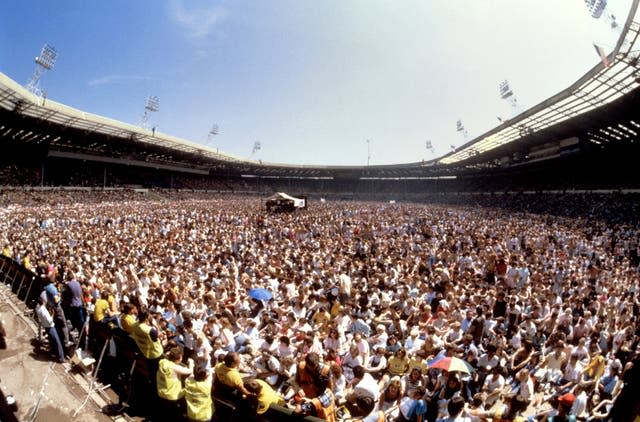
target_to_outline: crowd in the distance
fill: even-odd
[[[94,322],[127,331],[157,373],[154,384],[164,409],[200,421],[215,417],[210,391],[229,400],[245,400],[259,416],[272,403],[292,406],[294,411],[331,420],[338,418],[368,421],[415,421],[555,420],[605,420],[613,401],[624,385],[639,342],[639,226],[585,218],[565,218],[488,209],[402,204],[358,203],[312,203],[308,210],[291,214],[266,215],[257,198],[151,201],[125,194],[103,200],[100,192],[71,193],[61,202],[53,192],[31,193],[7,192],[3,198],[0,241],[4,253],[51,280],[43,294],[40,307],[49,313],[54,328],[58,306],[80,331],[86,308]],[[62,347],[65,332],[57,332]],[[459,365],[440,370],[448,362]]]

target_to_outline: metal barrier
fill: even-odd
[[[10,286],[12,291],[20,301],[24,303],[29,310],[33,310],[37,303],[37,299],[40,293],[41,282],[35,273],[27,269],[19,263],[11,258],[0,254],[0,282]]]

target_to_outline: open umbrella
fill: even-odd
[[[268,289],[264,288],[253,288],[248,291],[248,295],[252,298],[258,300],[270,300],[273,296],[273,294]]]
[[[439,368],[445,370],[449,372],[461,372],[469,374],[474,370],[470,364],[463,360],[456,357],[439,357],[428,362],[429,368]]]

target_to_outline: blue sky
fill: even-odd
[[[370,164],[393,164],[434,158],[465,142],[455,126],[460,118],[472,139],[499,124],[495,116],[508,117],[514,112],[498,95],[498,83],[507,78],[523,111],[565,88],[599,61],[592,44],[597,42],[610,52],[619,33],[610,29],[606,18],[591,19],[582,0],[181,0],[107,1],[103,2],[7,0],[0,13],[0,71],[24,85],[35,68],[33,60],[45,42],[55,46],[60,53],[54,70],[44,75],[40,83],[49,98],[82,110],[134,124],[139,124],[148,95],[158,95],[161,109],[149,119],[162,132],[207,145],[247,159],[256,140],[263,146],[252,158],[273,162],[330,165],[362,165],[367,163],[367,138],[370,142]],[[629,1],[609,0],[608,10],[623,24]],[[207,134],[215,122],[221,133],[207,143]],[[436,153],[425,150],[425,141],[432,141]]]

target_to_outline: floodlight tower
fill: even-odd
[[[254,156],[257,151],[261,150],[261,142],[259,141],[254,142],[254,143],[250,157],[250,158]]]
[[[367,146],[367,166],[371,165],[370,164],[371,153],[370,150],[370,140],[368,139],[366,140]]]
[[[432,154],[435,153],[435,150],[431,140],[427,140],[425,144],[426,149],[432,153]]]
[[[616,30],[619,26],[615,16],[607,8],[607,0],[584,0],[586,6],[591,17],[595,19],[599,19],[603,17],[609,24],[612,30]]]
[[[218,135],[219,133],[219,127],[217,124],[213,124],[213,125],[208,134],[207,141],[208,142],[212,142],[214,137]]]
[[[499,94],[501,99],[508,101],[512,109],[513,115],[517,114],[517,99],[514,94],[512,89],[510,87],[508,80],[503,80],[499,85]]]
[[[152,112],[157,112],[159,109],[159,97],[151,95],[147,99],[145,105],[145,110],[141,118],[140,126],[144,128],[148,128],[148,122]]]
[[[58,54],[56,49],[48,44],[44,44],[40,53],[40,55],[35,58],[36,67],[31,77],[28,81],[26,85],[27,90],[36,95],[42,96],[43,92],[40,88],[40,80],[44,73],[49,70],[52,70],[55,64]]]
[[[468,139],[468,132],[464,126],[462,122],[463,121],[459,119],[456,123],[456,128],[457,132],[461,134],[463,137],[464,143],[466,143]],[[453,147],[454,150],[455,148],[455,146],[451,146]]]

